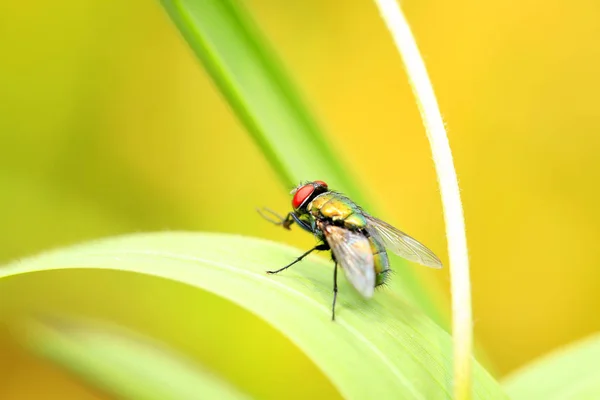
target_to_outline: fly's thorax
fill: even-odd
[[[384,246],[372,236],[370,236],[369,241],[371,249],[373,256],[376,278],[375,287],[385,283],[390,269],[388,256]]]
[[[324,204],[322,206],[320,210],[321,215],[334,221],[340,221],[344,220],[354,212],[350,204],[340,199],[334,197]]]
[[[318,216],[323,205],[328,202],[332,198],[333,194],[334,193],[328,192],[315,197],[307,206],[307,211],[313,215]]]
[[[363,229],[366,227],[367,223],[366,219],[362,213],[358,211],[355,211],[355,212],[344,219],[344,225],[346,228],[355,230],[359,229]]]
[[[333,192],[329,192],[318,196],[309,204],[307,208],[308,212],[316,218],[324,218],[329,219],[334,222],[343,222],[344,227],[354,230],[361,229],[366,226],[366,220],[362,214],[361,210],[351,201],[345,197]]]

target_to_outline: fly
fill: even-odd
[[[263,209],[278,219],[274,219],[259,210],[260,215],[269,221],[288,230],[294,222],[301,228],[311,233],[318,239],[319,243],[289,264],[277,270],[266,272],[270,274],[276,274],[299,262],[315,250],[322,251],[330,250],[334,266],[332,320],[335,320],[335,308],[338,290],[337,281],[338,264],[354,288],[365,298],[373,297],[374,288],[384,283],[390,270],[386,249],[408,260],[433,268],[441,268],[442,264],[433,252],[413,238],[389,224],[367,213],[349,198],[340,193],[329,190],[328,185],[321,180],[301,184],[291,191],[293,211],[282,217],[268,209]]]

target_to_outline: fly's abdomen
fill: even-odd
[[[369,237],[370,246],[373,253],[374,266],[376,277],[375,287],[384,283],[387,279],[387,275],[389,274],[390,270],[388,257],[384,246],[377,241],[373,237]]]

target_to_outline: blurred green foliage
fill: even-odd
[[[532,362],[513,373],[504,380],[504,385],[511,399],[516,400],[546,399],[551,400],[572,400],[597,399],[600,393],[600,336],[596,334],[554,351]]]
[[[3,61],[0,65],[0,260],[7,261],[81,240],[135,231],[182,229],[232,232],[265,237],[308,248],[313,240],[306,234],[280,232],[254,215],[254,206],[266,205],[282,211],[289,207],[289,197],[282,191],[274,175],[158,4],[139,0],[124,3],[101,0],[36,2],[0,4]],[[490,3],[472,0],[460,2],[402,2],[428,65],[449,129],[464,200],[471,254],[476,333],[502,374],[555,347],[600,329],[598,282],[600,275],[598,188],[600,139],[600,110],[595,99],[600,87],[599,6],[592,0],[574,3],[563,0],[542,6],[535,0]],[[366,2],[340,8],[335,2],[283,2],[252,0],[245,3],[279,53],[328,131],[333,147],[348,159],[373,202],[392,212],[390,220],[444,256],[443,222],[429,152],[414,101],[391,42],[372,4]],[[22,353],[6,339],[0,345],[6,355],[0,362],[2,376],[17,368],[10,382],[1,382],[6,394],[30,390],[32,377],[51,386],[96,398],[64,375]],[[417,271],[428,283],[439,280],[431,271]]]

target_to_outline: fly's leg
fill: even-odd
[[[334,293],[332,307],[332,321],[335,321],[335,310],[337,295],[338,291],[337,280],[337,267],[338,265],[336,260],[334,268],[334,285],[333,289]]]
[[[323,250],[329,250],[329,246],[325,243],[322,243],[309,250],[303,254],[294,261],[291,263],[277,270],[271,271],[267,271],[268,274],[276,274],[286,269],[299,262],[311,253],[316,250],[322,251]]]
[[[282,226],[286,229],[290,230],[290,226],[293,224],[295,219],[293,217],[291,212],[285,217],[280,216],[279,214],[272,210],[268,208],[257,209],[257,211],[263,218],[272,223],[276,225]]]

